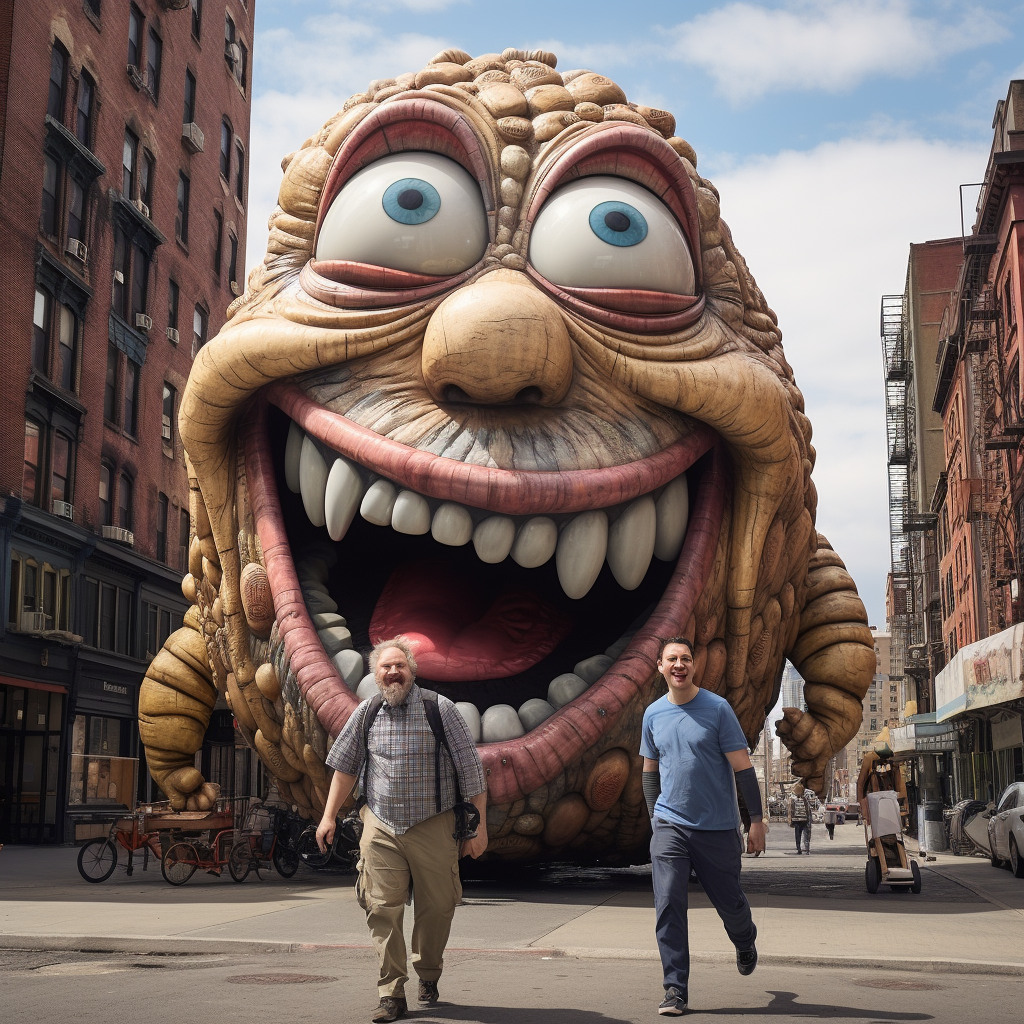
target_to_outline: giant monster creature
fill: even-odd
[[[875,659],[865,611],[841,560],[816,531],[811,432],[775,320],[721,217],[718,194],[667,112],[631,103],[615,83],[591,71],[557,72],[554,54],[513,50],[477,58],[449,49],[417,73],[371,83],[285,162],[267,253],[223,330],[196,358],[178,418],[191,480],[193,535],[184,592],[193,607],[152,664],[140,695],[140,728],[153,776],[177,808],[207,808],[214,794],[193,763],[219,694],[289,800],[309,816],[320,815],[326,793],[324,754],[367,689],[363,656],[374,641],[403,632],[417,647],[422,681],[455,699],[479,738],[489,789],[490,857],[523,860],[561,857],[623,862],[643,857],[648,831],[637,753],[642,712],[664,690],[655,668],[659,638],[682,633],[694,639],[696,681],[729,699],[753,747],[776,699],[785,657],[804,675],[807,712],[788,708],[778,730],[806,784],[821,793],[826,762],[855,732]]]

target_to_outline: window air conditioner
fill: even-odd
[[[130,546],[134,546],[134,537],[132,531],[120,527],[104,525],[101,529],[101,533],[104,539],[112,540]]]
[[[182,125],[182,141],[195,153],[203,152],[204,147],[204,134],[195,122],[190,122]]]
[[[165,441],[170,442],[172,438],[172,431],[170,422],[162,422],[162,439]]]
[[[65,254],[73,257],[85,263],[87,259],[87,245],[83,242],[75,238],[69,238],[66,245]]]
[[[124,285],[124,275],[122,271],[118,270],[115,271],[113,276],[115,281],[120,284]]]
[[[171,342],[176,345],[179,343],[179,333],[177,329],[169,326],[166,330],[166,335]]]
[[[146,314],[142,313],[136,313],[135,318],[135,327],[147,332],[152,328],[152,318]]]
[[[47,620],[48,616],[44,612],[38,611],[23,611],[21,615],[20,625],[22,631],[29,632],[41,632],[47,629]]]
[[[149,218],[150,212],[148,205],[140,199],[137,198],[132,201],[135,207],[144,217]]]
[[[74,516],[73,504],[65,501],[54,499],[51,503],[51,510],[52,514],[73,520]]]

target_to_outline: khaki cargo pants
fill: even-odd
[[[414,924],[411,939],[413,968],[420,979],[436,982],[442,974],[444,950],[448,940],[455,908],[462,896],[457,845],[452,836],[454,829],[454,812],[450,810],[420,822],[401,835],[393,835],[365,805],[361,811],[363,829],[360,845],[359,876],[357,888],[380,965],[378,988],[380,996],[402,997],[408,976],[407,956],[403,928],[404,912],[411,881],[414,895]]]

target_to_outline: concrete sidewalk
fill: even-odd
[[[865,891],[863,830],[852,825],[838,827],[834,842],[816,825],[810,857],[794,856],[790,829],[773,823],[767,854],[758,859],[745,857],[743,883],[754,912],[761,962],[780,965],[876,966],[919,971],[1024,975],[1024,882],[990,866],[987,859],[944,856],[923,864],[923,893],[881,891],[872,897]],[[199,873],[181,888],[166,885],[156,863],[128,878],[122,863],[107,882],[89,885],[77,873],[75,848],[6,846],[0,853],[0,948],[175,952],[270,952],[315,947],[368,947],[364,917],[352,895],[352,876],[301,871],[288,881],[273,873],[235,885],[225,870],[221,878]],[[451,936],[450,949],[515,951],[525,956],[657,959],[649,868],[582,870],[558,866],[509,876],[466,881]],[[690,886],[690,947],[695,961],[731,961],[734,954],[716,914],[699,887]]]

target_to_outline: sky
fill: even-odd
[[[992,116],[1011,79],[1024,77],[1024,0],[970,3],[953,0],[742,0],[728,3],[544,0],[256,0],[247,266],[261,261],[267,238],[266,220],[276,203],[281,158],[299,147],[349,97],[375,79],[417,70],[444,48],[457,47],[475,55],[512,47],[553,51],[560,70],[584,67],[615,78],[632,101],[670,110],[698,155],[698,168],[721,193],[722,215],[780,323],[785,350],[805,399],[817,452],[818,528],[846,561],[864,599],[872,625],[885,629],[885,585],[889,563],[886,449],[879,316],[881,295],[903,292],[910,243],[961,235],[960,184],[981,180],[992,141]],[[973,202],[967,189],[966,230],[974,220]]]

